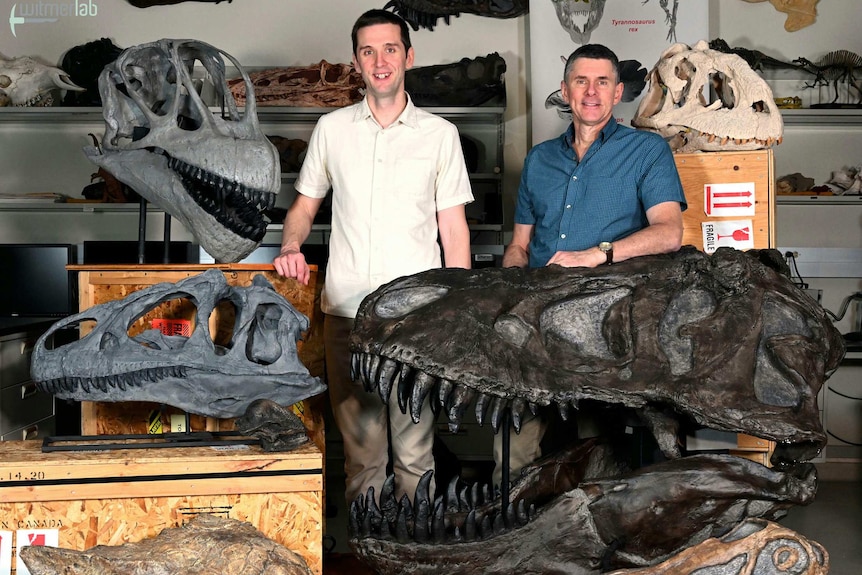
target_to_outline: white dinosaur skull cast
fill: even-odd
[[[768,148],[781,142],[783,134],[783,122],[769,86],[741,57],[709,49],[706,41],[700,41],[692,48],[679,42],[666,49],[649,76],[650,87],[641,101],[632,123],[636,127],[656,132],[667,138],[671,146],[676,152],[750,150]],[[703,88],[712,87],[719,98],[708,104],[703,94]]]
[[[162,40],[129,48],[103,70],[99,80],[106,129],[101,148],[87,147],[85,152],[91,161],[103,168],[151,202],[177,218],[190,231],[201,246],[218,262],[234,262],[243,259],[258,246],[266,231],[266,222],[261,212],[274,206],[280,187],[280,165],[277,151],[259,127],[252,84],[247,74],[232,56],[208,44],[194,40]],[[244,111],[240,111],[227,85],[223,55],[241,72],[248,95]],[[201,64],[214,87],[219,114],[212,113],[192,83],[195,64]]]
[[[0,56],[0,105],[7,106],[32,107],[43,107],[52,106],[54,102],[54,92],[59,90],[84,91],[82,87],[75,85],[69,78],[68,74],[59,68],[45,65],[28,56],[6,59]]]

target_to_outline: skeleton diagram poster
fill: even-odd
[[[533,145],[554,137],[564,131],[570,121],[569,117],[561,118],[552,96],[560,89],[565,58],[580,45],[600,42],[615,51],[620,61],[631,60],[622,71],[623,81],[628,80],[627,94],[640,83],[642,88],[638,95],[617,105],[614,112],[617,121],[630,126],[642,93],[646,90],[645,78],[666,48],[675,42],[681,42],[691,45],[702,39],[708,40],[708,0],[533,0],[530,4],[530,30]]]

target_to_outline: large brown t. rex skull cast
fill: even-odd
[[[650,87],[640,104],[632,123],[636,127],[656,132],[668,139],[672,148],[678,152],[705,151],[751,150],[767,148],[782,141],[783,122],[769,86],[741,57],[709,49],[706,41],[700,41],[692,48],[682,43],[674,44],[663,52],[658,62],[649,75]],[[713,86],[718,99],[708,104],[703,94],[703,88]]]
[[[268,399],[285,406],[325,391],[325,386],[298,360],[296,343],[308,325],[308,319],[287,302],[262,275],[256,275],[250,287],[229,286],[220,270],[210,269],[175,284],[161,283],[132,293],[124,299],[98,305],[55,323],[38,341],[32,356],[31,376],[39,388],[60,398],[82,401],[147,401],[163,403],[200,415],[223,418],[242,416],[254,400]],[[133,337],[128,334],[133,325],[162,303],[183,298],[195,305],[194,331],[188,336],[164,335],[159,329],[149,329]],[[211,330],[209,321],[214,312],[227,304],[235,310],[233,328],[222,343]],[[96,326],[81,339],[63,346],[52,347],[53,335],[59,330],[79,325],[96,320]]]
[[[99,79],[106,128],[101,150],[91,147],[85,149],[89,159],[131,187],[147,199],[181,221],[205,250],[219,262],[240,261],[258,246],[266,231],[266,222],[260,212],[273,206],[280,187],[280,169],[277,151],[260,130],[253,96],[248,100],[244,112],[240,111],[226,84],[224,56],[231,61],[242,75],[248,94],[253,94],[253,86],[248,76],[236,60],[228,54],[201,41],[164,39],[126,49],[112,65],[106,66]],[[213,114],[196,90],[192,73],[199,62],[212,82],[221,114]]]
[[[570,435],[572,446],[529,467],[516,479],[505,511],[491,491],[453,482],[431,498],[428,475],[420,483],[413,501],[400,504],[394,497],[394,481],[387,480],[374,497],[358,498],[351,507],[352,548],[380,574],[598,574],[613,568],[650,566],[710,537],[723,535],[749,516],[777,520],[789,506],[810,503],[816,490],[816,472],[810,461],[826,443],[816,399],[825,379],[837,368],[844,354],[843,338],[823,309],[788,279],[781,254],[775,250],[743,252],[722,247],[710,256],[689,246],[673,254],[633,258],[617,265],[592,268],[487,268],[479,270],[437,269],[393,280],[364,299],[350,338],[354,371],[365,386],[419,419],[424,402],[442,411],[456,429],[469,409],[497,430],[508,413],[517,429],[524,414],[552,406],[569,415],[570,408],[596,416],[603,437],[584,441]],[[777,442],[769,467],[734,455],[685,453],[678,443],[680,432],[701,427],[743,433]],[[629,459],[614,444],[626,426],[639,421],[650,431],[667,460],[633,470],[623,467]],[[768,552],[756,570],[743,571],[740,561],[727,562],[727,569],[696,568],[685,573],[804,573],[777,551],[786,569],[770,569]]]

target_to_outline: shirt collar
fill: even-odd
[[[606,141],[614,134],[618,127],[618,123],[612,115],[611,117],[600,132],[598,139],[602,144]],[[567,150],[571,149],[574,137],[574,125],[570,123],[564,135],[563,140],[564,145]]]
[[[408,93],[407,96],[407,103],[405,108],[394,123],[402,123],[410,127],[414,128],[418,127],[417,109]],[[354,117],[354,121],[359,122],[373,117],[366,96],[360,103],[356,110]]]

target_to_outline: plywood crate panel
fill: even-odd
[[[774,202],[774,162],[772,149],[741,152],[707,152],[674,154],[675,163],[685,192],[688,208],[683,214],[684,233],[682,245],[693,245],[702,250],[704,246],[701,224],[705,221],[748,219],[737,217],[716,217],[706,214],[704,186],[718,184],[754,183],[753,197],[736,199],[743,202],[749,199],[754,202],[755,214],[751,219],[753,226],[751,232],[755,248],[775,247]]]
[[[98,545],[117,545],[153,537],[165,528],[183,525],[197,514],[209,513],[249,522],[265,535],[302,556],[314,573],[322,574],[322,454],[311,442],[291,452],[266,453],[257,446],[197,447],[42,453],[40,441],[0,442],[0,531],[15,531],[19,529],[56,530],[59,547],[82,550]]]
[[[135,291],[160,283],[175,283],[213,268],[220,269],[224,274],[229,285],[249,286],[257,274],[263,275],[283,297],[300,312],[309,317],[310,327],[303,341],[298,342],[299,358],[308,366],[317,366],[322,356],[322,347],[317,338],[310,337],[321,317],[319,309],[316,266],[312,266],[310,279],[307,285],[278,275],[272,265],[254,264],[227,264],[223,265],[185,264],[147,265],[79,265],[69,266],[70,270],[78,272],[79,292],[79,309],[83,311],[92,306],[122,299]],[[182,410],[149,402],[126,402],[120,403],[82,402],[82,435],[144,434],[159,428],[164,431],[171,431],[170,415],[182,415]],[[186,320],[193,321],[195,310],[190,301],[177,299],[165,302],[140,318],[129,331],[131,336],[150,328],[152,319]],[[321,401],[304,401],[297,409],[312,438],[322,451],[324,447]],[[216,340],[229,338],[233,320],[232,310],[229,306],[218,310],[210,322],[210,328]],[[192,431],[225,431],[233,429],[233,420],[209,418],[191,415],[189,425]],[[82,332],[86,333],[93,326],[82,326]]]

